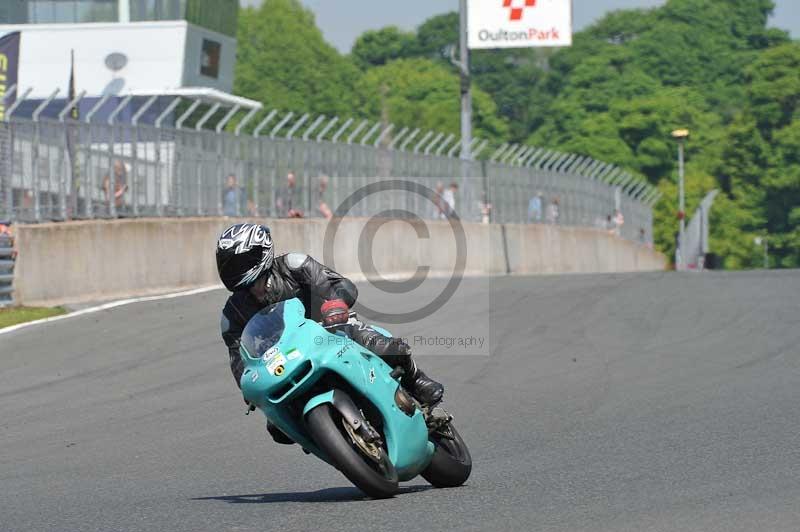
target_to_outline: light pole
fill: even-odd
[[[678,258],[676,262],[676,269],[681,270],[685,269],[684,245],[685,247],[685,211],[684,168],[684,148],[686,140],[690,134],[689,129],[679,129],[672,132],[672,137],[677,140],[678,144],[679,174],[679,211],[678,216],[680,225],[679,228]]]
[[[471,84],[469,64],[469,52],[467,40],[467,34],[468,30],[467,21],[467,0],[460,0],[459,41],[459,60],[456,64],[459,68],[460,72],[461,112],[461,132],[462,140],[461,159],[467,161],[471,160],[472,128],[472,105]]]
[[[765,235],[765,237],[756,237],[754,240],[755,245],[760,246],[763,244],[764,256],[764,269],[769,269],[768,248],[768,239]]]
[[[459,60],[455,58],[455,46],[450,47],[450,61],[459,69],[460,75],[461,119],[461,148],[460,153],[462,176],[462,188],[460,193],[464,205],[470,199],[470,164],[473,158],[472,153],[472,105],[471,80],[469,66],[468,25],[467,0],[459,0],[459,42],[457,46],[459,50]]]

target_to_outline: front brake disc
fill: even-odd
[[[363,437],[356,433],[354,429],[342,418],[342,423],[346,431],[355,445],[361,450],[371,459],[380,464],[380,456],[381,458],[380,448],[376,443],[372,442],[372,443],[365,441]]]

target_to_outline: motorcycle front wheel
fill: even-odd
[[[373,498],[390,498],[398,492],[398,477],[395,469],[383,447],[367,443],[359,439],[359,436],[350,431],[338,411],[326,403],[313,408],[306,416],[309,431],[317,445],[327,454],[334,464],[355,486]]]
[[[430,464],[421,474],[429,483],[438,488],[447,488],[461,486],[471,474],[472,462],[468,448],[451,422],[432,434],[430,438],[435,446],[435,451]]]

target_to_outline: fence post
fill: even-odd
[[[35,109],[32,115],[32,120],[34,123],[34,142],[32,148],[33,161],[32,162],[32,182],[34,197],[34,218],[36,222],[41,222],[40,187],[39,164],[39,154],[41,142],[41,125],[39,121],[39,117],[44,110],[52,101],[61,90],[57,88]]]

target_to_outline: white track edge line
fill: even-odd
[[[76,317],[131,304],[145,302],[170,299],[200,294],[224,288],[221,284],[184,291],[165,294],[119,300],[96,306],[71,312],[66,314],[22,323],[3,328],[0,328],[0,335],[7,334],[22,329],[41,324],[50,323]]]

